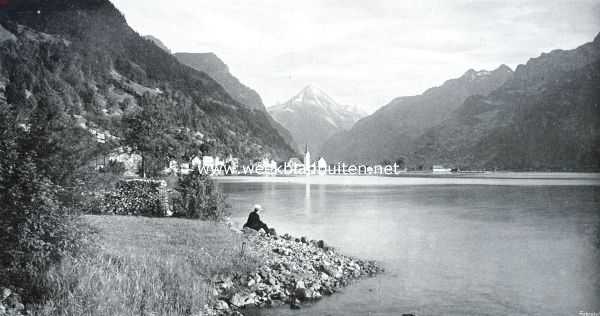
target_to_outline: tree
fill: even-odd
[[[43,294],[42,277],[52,264],[58,262],[62,257],[75,254],[83,246],[84,232],[78,224],[73,212],[64,201],[68,192],[55,183],[62,181],[66,184],[74,170],[59,170],[64,167],[58,161],[60,157],[66,157],[57,148],[61,148],[59,141],[50,141],[56,138],[49,126],[60,127],[60,121],[55,121],[56,117],[48,121],[37,121],[47,109],[42,101],[40,107],[27,123],[18,123],[15,109],[5,105],[0,105],[0,284],[17,285],[25,290],[25,294],[31,299],[40,298]],[[43,128],[32,123],[49,124]],[[75,165],[73,161],[66,161],[67,166]]]
[[[395,164],[397,164],[399,168],[404,168],[405,164],[405,158],[403,157],[398,157],[400,158],[396,159]]]
[[[179,197],[176,201],[175,206],[175,216],[180,216],[189,218],[193,218],[216,221],[221,220],[227,215],[225,211],[226,206],[223,194],[219,191],[214,182],[206,175],[201,173],[196,169],[186,175],[182,175],[179,179],[175,190],[179,193]]]
[[[156,175],[164,164],[164,159],[166,159],[168,152],[169,142],[165,137],[167,126],[167,122],[164,109],[158,101],[147,95],[142,98],[143,106],[141,110],[132,114],[124,116],[123,123],[125,127],[124,140],[124,144],[132,149],[134,153],[140,154],[142,158],[141,172],[144,179],[147,174]]]

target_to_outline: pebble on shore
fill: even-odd
[[[332,295],[338,288],[348,285],[350,281],[364,277],[372,276],[384,270],[374,262],[356,259],[337,253],[333,248],[327,247],[323,241],[308,240],[304,237],[295,238],[287,234],[280,236],[272,236],[246,228],[243,233],[249,244],[257,250],[268,255],[266,262],[253,273],[242,275],[221,276],[214,282],[215,286],[216,302],[205,310],[206,315],[240,315],[244,308],[251,307],[257,308],[288,305],[293,309],[301,308],[301,303],[320,299],[323,295]]]
[[[22,289],[18,289],[5,287],[0,286],[0,316],[13,316],[22,315],[25,310],[25,306],[23,305],[21,297],[18,293],[22,291]]]

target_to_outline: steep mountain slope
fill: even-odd
[[[326,139],[334,134],[351,128],[353,124],[366,114],[355,107],[337,104],[334,100],[321,90],[312,86],[307,86],[295,96],[287,102],[269,108],[268,111],[273,117],[290,131],[297,144],[301,146],[300,150],[303,150],[303,145],[308,144],[311,152],[317,155],[321,152],[321,146]]]
[[[132,30],[115,7],[107,0],[25,0],[11,3],[0,22],[7,39],[0,42],[0,77],[7,102],[16,106],[24,117],[40,102],[52,102],[56,110],[71,115],[79,115],[119,136],[122,132],[119,124],[121,114],[136,111],[148,103],[160,103],[168,109],[166,114],[173,130],[191,130],[197,132],[210,147],[212,152],[224,154],[229,153],[249,158],[258,157],[268,154],[277,159],[285,159],[295,153],[271,126],[268,116],[264,112],[249,110],[236,101],[216,82],[206,74],[180,64],[175,58]]]
[[[226,91],[239,102],[253,109],[266,110],[261,99],[257,92],[244,85],[235,77],[231,74],[227,65],[213,53],[180,53],[178,52],[173,55],[183,64],[191,67],[195,69],[206,73],[225,88]]]
[[[261,98],[257,92],[241,83],[236,77],[231,74],[227,65],[218,57],[212,53],[175,53],[174,56],[183,64],[203,72],[207,74],[221,85],[227,92],[233,98],[241,104],[251,109],[266,112],[266,109]],[[298,148],[289,131],[267,114],[269,122],[292,148]]]
[[[159,39],[152,35],[145,35],[144,38],[150,41],[160,48],[164,50],[166,52],[170,54],[171,52],[169,48]]]
[[[412,160],[418,164],[428,165],[439,163],[469,169],[550,170],[600,170],[600,35],[595,40],[574,50],[566,51],[557,50],[533,59],[517,67],[514,77],[502,87],[485,97],[481,96],[470,98],[445,121],[439,126],[433,128],[417,141],[419,146]]]
[[[323,154],[329,161],[370,162],[374,163],[387,159],[395,160],[406,156],[413,151],[414,141],[429,128],[438,124],[447,118],[449,114],[463,103],[469,96],[487,94],[499,87],[512,77],[512,71],[507,66],[503,65],[493,71],[476,71],[471,69],[459,78],[448,80],[441,86],[429,89],[421,95],[397,98],[371,115],[357,122],[351,130],[337,134],[329,139],[323,146],[324,150]]]

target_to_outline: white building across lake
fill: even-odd
[[[451,172],[451,170],[450,168],[446,168],[442,165],[433,165],[432,170],[435,173],[447,173]]]

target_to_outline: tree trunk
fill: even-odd
[[[145,178],[146,178],[146,174],[145,161],[145,156],[143,152],[142,153],[141,155],[142,159],[142,177]]]

